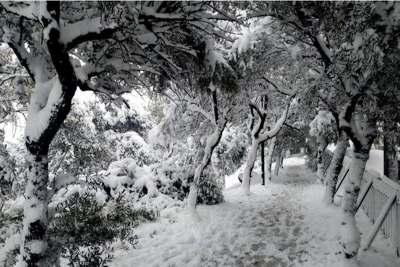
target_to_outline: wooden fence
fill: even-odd
[[[362,246],[364,250],[368,249],[371,244],[374,240],[379,230],[381,230],[385,238],[389,240],[391,247],[397,252],[397,256],[399,256],[400,250],[400,185],[392,180],[372,170],[366,170],[362,179],[361,188],[357,202],[358,208],[362,208],[374,225],[366,240]],[[336,193],[342,185],[344,180],[346,182],[351,162],[351,158],[346,156],[344,162],[343,167],[339,175]]]

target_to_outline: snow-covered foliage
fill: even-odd
[[[261,155],[263,177],[281,179],[279,172],[285,154],[304,152],[308,157],[306,165],[316,169],[318,178],[327,182],[325,202],[332,203],[337,180],[349,140],[353,143],[353,158],[342,202],[339,243],[345,266],[356,265],[361,236],[356,225],[357,200],[369,152],[378,134],[385,137],[385,172],[394,180],[398,179],[397,144],[400,116],[398,105],[400,98],[399,89],[400,4],[396,2],[275,2],[138,1],[116,2],[89,1],[59,2],[4,1],[0,6],[0,266],[60,266],[67,262],[72,266],[106,266],[111,262],[114,246],[133,247],[138,240],[133,229],[141,217],[174,223],[181,218],[177,213],[187,211],[196,218],[201,218],[195,206],[199,204],[218,204],[224,201],[225,177],[242,175],[242,198],[251,203],[250,185],[258,181],[255,172]],[[332,142],[338,145],[325,179],[322,159],[327,145]],[[9,131],[19,132],[24,125],[24,136],[13,138]],[[183,244],[194,244],[198,237],[185,240]],[[270,174],[275,157],[275,176]],[[206,265],[199,255],[197,265]],[[201,220],[194,220],[194,228],[201,224]],[[177,256],[159,253],[165,258]]]
[[[309,125],[310,128],[309,133],[312,136],[325,135],[329,135],[333,130],[333,125],[334,121],[333,117],[329,111],[322,110],[317,113],[317,114],[314,119],[313,119]]]
[[[0,14],[1,40],[10,47],[34,84],[34,90],[30,99],[25,130],[25,136],[28,153],[27,160],[29,168],[25,197],[24,218],[20,266],[35,266],[44,265],[46,256],[48,220],[47,216],[49,172],[48,166],[50,145],[71,109],[72,101],[78,86],[81,90],[102,93],[112,98],[142,86],[162,89],[168,86],[171,80],[178,82],[182,73],[182,67],[179,63],[183,58],[188,59],[202,52],[205,48],[198,49],[194,40],[199,36],[208,37],[211,43],[214,36],[222,37],[225,33],[209,22],[217,19],[234,20],[225,14],[217,13],[213,3],[159,2],[4,2],[1,6]],[[20,80],[15,81],[18,95],[24,91]]]

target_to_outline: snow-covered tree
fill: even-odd
[[[333,122],[333,118],[331,114],[327,111],[319,109],[317,114],[313,121],[311,121],[310,125],[310,130],[309,134],[316,137],[317,141],[317,176],[320,181],[324,181],[323,172],[323,160],[322,156],[325,149],[328,144],[329,136],[334,131],[332,126]]]
[[[21,249],[21,266],[43,266],[47,243],[48,205],[48,153],[51,142],[71,109],[72,100],[77,88],[107,94],[119,94],[130,91],[135,87],[152,84],[161,87],[165,86],[167,80],[178,76],[182,69],[174,63],[174,59],[183,53],[195,54],[187,37],[201,33],[217,34],[210,20],[214,18],[231,19],[224,16],[214,15],[207,11],[211,4],[178,2],[6,2],[1,4],[1,40],[10,47],[35,84],[28,111],[25,134],[28,153],[29,171],[28,182],[25,195],[23,242]]]
[[[396,18],[391,14],[392,4],[356,3],[347,2],[339,4],[328,2],[319,3],[305,2],[292,3],[260,3],[254,10],[252,16],[272,16],[284,26],[282,30],[295,37],[297,41],[307,45],[310,49],[307,58],[312,59],[309,66],[315,73],[316,86],[337,88],[345,94],[342,94],[344,104],[339,112],[339,127],[347,134],[354,145],[354,155],[349,175],[350,182],[346,184],[346,191],[342,206],[342,238],[341,242],[345,259],[345,264],[355,264],[360,242],[360,238],[354,216],[357,209],[356,203],[362,177],[371,146],[376,136],[376,121],[377,117],[376,98],[371,97],[374,93],[376,87],[373,84],[375,75],[382,67],[384,58],[391,58],[391,54],[385,54],[386,43],[398,34],[389,35],[383,34],[384,25],[388,25],[388,31],[397,32]]]

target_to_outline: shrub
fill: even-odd
[[[63,203],[58,205],[54,217],[50,219],[48,228],[49,244],[45,257],[47,266],[60,266],[60,257],[67,259],[69,267],[93,267],[106,266],[109,261],[113,258],[113,250],[112,243],[116,241],[120,241],[123,248],[128,249],[135,246],[138,242],[137,236],[133,232],[133,228],[137,227],[142,221],[155,221],[159,213],[142,209],[133,209],[133,207],[119,198],[104,205],[100,205],[93,196],[89,195],[80,196],[76,193]],[[22,225],[22,216],[14,217],[8,215],[0,214],[0,230],[4,232],[3,228],[8,224],[12,223],[19,226],[19,230]],[[12,266],[19,253],[19,247],[14,250],[8,252],[6,266]],[[2,243],[4,238],[0,235],[0,240]]]

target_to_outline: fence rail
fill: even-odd
[[[374,225],[373,229],[369,234],[363,247],[366,250],[374,240],[379,230],[383,233],[384,237],[389,240],[390,245],[397,253],[398,257],[400,253],[400,184],[399,184],[385,176],[381,176],[378,172],[371,170],[366,170],[363,176],[360,193],[357,204],[363,209]],[[347,176],[351,163],[351,158],[345,157],[344,163],[338,179],[338,186]]]

